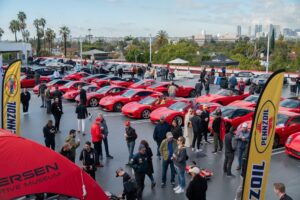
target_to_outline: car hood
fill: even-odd
[[[237,100],[233,102],[228,105],[228,106],[232,106],[245,107],[253,107],[257,104],[253,102],[249,102],[241,100]]]
[[[131,102],[123,106],[124,111],[128,112],[137,110],[141,108],[148,106],[146,105],[140,104],[137,102]]]
[[[158,119],[161,117],[159,116],[164,116],[166,117],[173,114],[179,112],[177,111],[172,110],[167,107],[162,107],[160,108],[159,108],[155,110],[152,113],[151,111],[150,117],[153,118]]]
[[[201,102],[211,102],[216,99],[221,98],[226,96],[222,96],[214,94],[207,94],[209,95],[204,95],[197,98],[196,99],[195,101],[196,103]]]

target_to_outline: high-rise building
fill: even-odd
[[[254,35],[257,36],[259,32],[260,34],[262,31],[262,25],[260,24],[256,24],[255,26]]]
[[[240,37],[241,35],[242,30],[241,25],[238,25],[237,28],[237,36]]]
[[[276,25],[270,24],[269,27],[269,31],[271,35],[274,29],[275,37],[276,38],[278,38],[281,33],[280,29],[280,25]]]
[[[248,35],[250,38],[251,34],[251,26],[249,26],[248,29]]]

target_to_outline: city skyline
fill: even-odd
[[[24,11],[27,16],[26,24],[32,38],[36,35],[32,20],[43,17],[47,20],[46,27],[54,29],[59,38],[58,31],[61,26],[65,25],[70,28],[72,37],[86,36],[89,32],[88,29],[91,29],[91,34],[95,36],[112,37],[123,37],[129,35],[137,37],[149,36],[149,34],[155,35],[160,30],[166,30],[170,37],[187,37],[193,35],[200,35],[203,30],[213,35],[222,34],[230,34],[235,35],[237,32],[237,25],[241,26],[242,35],[247,35],[248,29],[251,25],[252,33],[254,32],[256,24],[260,24],[266,27],[270,24],[279,25],[281,30],[285,28],[296,29],[300,27],[300,13],[296,11],[300,10],[300,1],[294,0],[259,0],[251,1],[247,0],[242,3],[236,0],[231,0],[225,1],[219,0],[205,1],[185,0],[166,0],[161,2],[157,0],[151,1],[107,0],[96,1],[90,0],[85,1],[73,0],[66,0],[62,2],[57,0],[45,1],[41,4],[39,0],[30,0],[26,1],[18,0],[2,0],[0,3],[0,26],[5,32],[1,40],[13,40],[14,36],[8,28],[11,20],[16,19],[18,11]]]

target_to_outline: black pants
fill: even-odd
[[[166,71],[165,78],[165,80],[168,80],[168,77],[169,71]]]
[[[103,140],[104,145],[107,158],[109,156],[110,156],[108,145],[107,135]],[[102,151],[102,144],[101,146],[101,153]],[[102,154],[101,155],[102,157]]]
[[[23,107],[23,111],[24,113],[28,112],[29,104],[29,102],[24,102],[26,103],[22,103]]]
[[[56,131],[57,131],[61,130],[59,129],[60,125],[61,115],[54,115],[55,123],[55,127]]]
[[[207,138],[208,128],[201,133],[204,137],[205,141],[208,142]]]
[[[95,171],[93,170],[84,170],[95,180],[96,180],[95,177]]]
[[[218,149],[221,151],[222,151],[223,145],[223,143],[221,139],[220,138],[220,134],[216,133],[214,133],[214,151],[217,151]]]
[[[135,177],[137,184],[137,199],[140,200],[142,199],[142,196],[144,188],[145,174],[146,173],[139,173],[135,172]]]
[[[101,156],[102,158],[102,141],[98,141],[100,142],[93,142],[95,151],[97,152],[96,157],[96,164],[100,164],[99,156],[100,157]]]
[[[225,157],[223,169],[225,174],[226,172],[229,176],[231,173],[231,169],[234,158],[234,153],[225,153]]]
[[[53,139],[48,140],[50,139],[47,140],[46,138],[45,143],[46,147],[51,148],[53,150],[55,150],[55,140]]]
[[[202,138],[202,134],[200,133],[194,133],[194,135],[192,143],[192,148],[195,148],[196,140],[197,142],[197,149],[200,149],[200,143]]]

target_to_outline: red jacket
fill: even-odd
[[[91,127],[91,130],[92,142],[97,142],[102,141],[103,137],[102,132],[100,128],[98,123],[96,122],[94,122]]]

